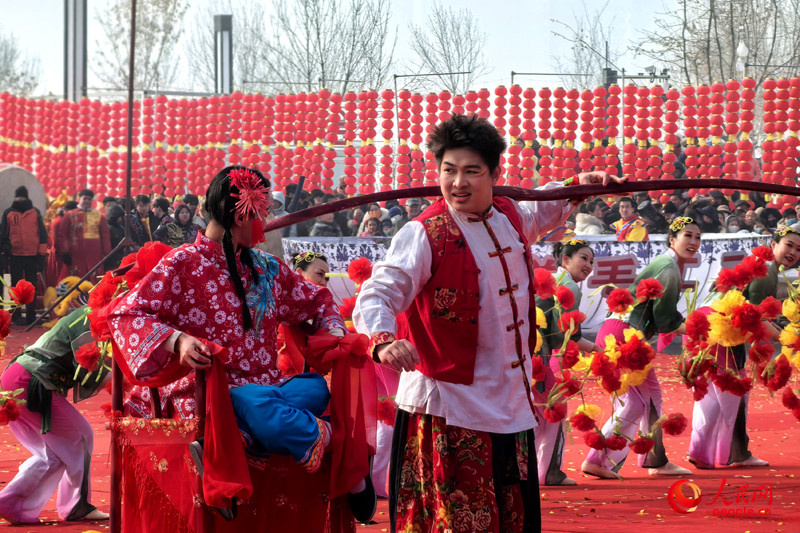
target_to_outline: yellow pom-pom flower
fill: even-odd
[[[717,312],[730,316],[736,308],[742,305],[746,301],[742,293],[737,290],[730,290],[722,297],[713,302],[711,306]]]
[[[800,322],[800,308],[796,302],[790,298],[788,298],[783,301],[783,305],[782,312],[785,317],[792,322]]]
[[[599,417],[603,410],[599,406],[592,404],[581,404],[576,408],[576,413],[582,413],[591,418],[595,420]]]
[[[726,316],[719,313],[711,313],[708,317],[710,325],[710,329],[708,341],[709,344],[719,344],[726,347],[736,346],[745,342],[747,337],[741,330],[732,325],[730,316]]]

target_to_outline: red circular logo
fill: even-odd
[[[696,510],[702,498],[700,488],[696,485],[690,482],[683,480],[679,480],[670,487],[668,493],[668,501],[673,510],[682,514],[686,514]],[[688,487],[692,493],[692,497],[687,497],[682,490],[684,486]]]

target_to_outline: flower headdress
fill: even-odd
[[[797,230],[790,226],[784,226],[776,231],[775,235],[781,238],[785,236],[790,233],[800,235],[800,231]]]
[[[688,225],[695,223],[694,219],[690,217],[676,217],[672,222],[669,227],[671,232],[677,232],[682,230]]]
[[[251,170],[243,168],[237,168],[230,171],[228,175],[231,185],[236,187],[239,191],[239,194],[231,192],[231,196],[239,199],[236,204],[235,208],[238,213],[246,218],[258,218],[263,213],[268,210],[270,203],[269,197],[270,189],[264,186],[262,180],[254,173]]]
[[[584,247],[589,246],[587,241],[580,239],[573,239],[575,238],[568,240],[567,244],[571,246],[575,246],[578,245]]]
[[[312,263],[315,259],[324,257],[324,254],[312,252],[302,252],[297,255],[293,260],[295,267],[299,267],[303,262]]]

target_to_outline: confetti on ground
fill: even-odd
[[[681,436],[666,436],[664,441],[670,461],[694,471],[688,478],[654,478],[636,465],[635,457],[630,457],[621,470],[625,480],[602,480],[583,475],[579,469],[587,450],[580,440],[567,444],[564,456],[565,471],[579,483],[573,487],[544,488],[541,499],[544,532],[594,531],[600,519],[608,532],[648,527],[648,531],[665,531],[680,527],[690,530],[771,532],[780,531],[797,531],[800,518],[795,495],[800,486],[800,466],[797,462],[793,443],[800,441],[800,423],[780,405],[780,398],[771,399],[765,394],[755,393],[750,401],[749,424],[750,450],[757,456],[770,462],[770,467],[749,469],[733,467],[697,471],[685,460],[691,427]],[[92,464],[93,501],[102,511],[108,511],[110,497],[109,470],[110,434],[99,406],[110,400],[104,391],[97,396],[78,405],[95,430],[95,454]],[[675,377],[674,358],[660,356],[655,365],[662,385],[666,412],[681,412],[690,418],[692,411],[691,393]],[[771,487],[772,504],[762,506],[770,509],[772,519],[725,519],[717,517],[712,513],[737,509],[737,495],[746,484],[744,491],[752,498],[754,488]],[[6,425],[0,429],[0,489],[11,480],[18,467],[29,455],[18,443]],[[14,528],[14,531],[84,533],[108,531],[108,522],[70,523],[57,522],[54,497],[47,505],[41,519],[47,522],[30,528]],[[667,497],[669,487],[679,479],[684,479],[698,486],[702,492],[702,501],[694,512],[679,514],[670,507]],[[5,368],[9,359],[25,344],[34,342],[43,330],[37,328],[27,334],[15,326],[8,340],[6,355],[0,359],[0,368]],[[358,527],[357,532],[385,532],[389,530],[387,500],[380,500],[373,524]],[[586,402],[602,406],[608,415],[608,400],[591,387]],[[0,520],[0,528],[7,522]]]

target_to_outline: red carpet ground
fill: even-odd
[[[694,512],[682,514],[669,507],[668,490],[677,479],[649,477],[647,472],[627,463],[622,470],[625,477],[620,481],[604,481],[583,476],[578,470],[587,450],[578,435],[574,443],[567,442],[564,469],[580,483],[574,487],[542,487],[543,531],[574,532],[578,531],[631,532],[640,527],[652,531],[682,528],[686,531],[770,532],[775,531],[800,532],[800,510],[797,505],[800,492],[800,424],[781,406],[778,398],[772,399],[760,387],[750,400],[749,432],[752,453],[770,462],[769,468],[724,468],[711,471],[696,471],[685,459],[689,438],[689,429],[680,437],[665,437],[665,445],[672,461],[695,472],[685,480],[700,488],[701,502]],[[109,511],[109,436],[100,406],[109,401],[109,396],[102,391],[98,396],[77,405],[95,429],[95,448],[92,477],[93,501],[101,510]],[[658,361],[667,414],[679,411],[691,418],[691,393],[679,383],[670,358]],[[20,465],[30,454],[18,444],[8,427],[0,427],[0,488],[11,480]],[[41,525],[9,527],[3,520],[0,524],[14,531],[50,531],[79,532],[107,530],[107,523],[60,523],[56,521],[55,502],[53,498],[43,513]],[[15,327],[7,340],[6,355],[0,361],[1,367],[27,343],[31,343],[44,331],[37,328],[29,334]],[[387,502],[380,501],[375,519],[378,523],[358,528],[366,532],[388,531]],[[593,388],[587,399],[609,411],[608,401]],[[770,515],[766,518],[755,518],[751,515],[762,510]],[[739,513],[740,518],[721,518],[715,515]],[[685,484],[682,494],[692,498],[690,487]]]

